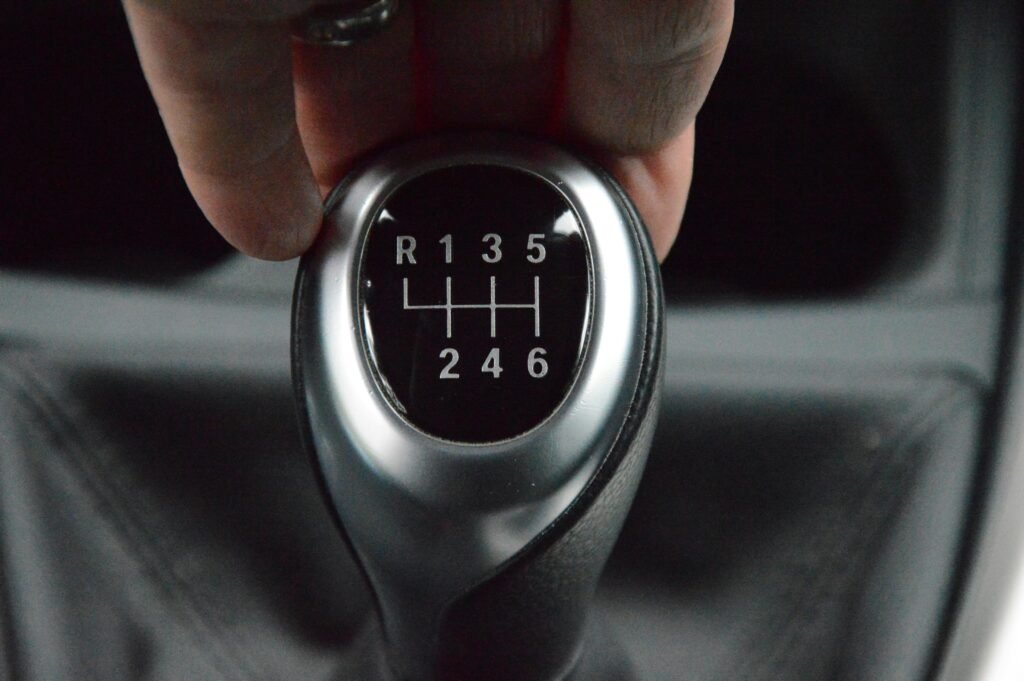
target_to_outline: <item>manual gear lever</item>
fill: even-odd
[[[662,359],[662,306],[659,272],[644,228],[625,195],[606,174],[558,148],[530,140],[486,135],[428,138],[387,151],[351,174],[327,199],[323,233],[300,267],[294,302],[293,370],[302,421],[332,507],[376,597],[392,669],[401,681],[544,681],[567,678],[588,655],[583,643],[592,593],[635,492],[653,432]]]

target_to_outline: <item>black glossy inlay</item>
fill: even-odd
[[[538,425],[556,409],[572,383],[586,333],[590,290],[587,248],[575,215],[562,195],[546,182],[525,172],[499,166],[473,165],[436,170],[414,178],[394,191],[385,201],[367,237],[360,274],[361,312],[367,348],[385,392],[399,411],[418,428],[437,437],[464,442],[490,442],[516,436]]]

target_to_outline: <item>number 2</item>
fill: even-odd
[[[457,379],[461,376],[457,373],[452,372],[452,370],[459,361],[459,355],[458,351],[452,348],[446,348],[441,351],[439,357],[443,359],[447,357],[450,361],[441,371],[439,377],[441,379]]]

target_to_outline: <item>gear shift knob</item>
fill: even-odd
[[[400,681],[562,680],[579,662],[590,599],[635,491],[653,430],[662,360],[662,303],[658,270],[643,226],[622,191],[604,173],[560,149],[532,140],[488,135],[429,138],[391,149],[352,173],[327,199],[323,232],[300,266],[293,309],[293,372],[302,422],[331,507],[376,597],[392,669]]]

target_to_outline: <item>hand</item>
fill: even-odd
[[[307,0],[123,0],[140,59],[189,188],[208,219],[229,242],[249,256],[286,260],[308,249],[320,226],[322,196],[342,177],[355,158],[389,140],[432,127],[498,128],[542,132],[587,148],[625,186],[649,228],[660,260],[666,256],[679,228],[693,169],[694,122],[723,56],[732,24],[733,0],[497,0],[485,3],[466,0],[406,1],[392,27],[350,48],[302,45],[290,37],[288,21],[316,3]]]

